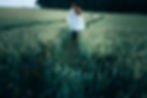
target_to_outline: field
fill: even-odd
[[[0,94],[1,98],[146,98],[147,96],[147,26],[147,15],[136,14],[108,13],[85,12],[84,16],[88,25],[86,29],[82,32],[80,32],[79,39],[77,43],[73,43],[70,37],[70,31],[67,24],[63,21],[67,15],[67,11],[63,10],[51,9],[38,10],[20,9],[2,9],[1,7],[0,12],[0,81]]]

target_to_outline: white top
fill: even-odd
[[[74,31],[80,31],[85,29],[85,23],[84,19],[82,15],[78,15],[74,10],[75,9],[71,9],[69,14],[67,18],[67,22],[69,25],[71,30]]]

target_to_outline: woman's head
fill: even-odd
[[[72,7],[75,11],[76,13],[80,15],[81,13],[82,15],[82,10],[79,3],[74,1],[72,3]]]
[[[72,2],[72,6],[73,8],[78,7],[80,6],[75,2]]]
[[[81,7],[81,5],[79,1],[77,0],[72,0],[71,3],[71,4],[74,8],[76,6],[77,7]]]

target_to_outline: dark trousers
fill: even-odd
[[[72,34],[72,39],[73,41],[77,41],[78,39],[78,32],[77,31],[73,31]]]

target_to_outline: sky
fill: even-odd
[[[36,4],[36,2],[38,0],[0,0],[0,7],[29,7],[30,8],[38,6]]]

